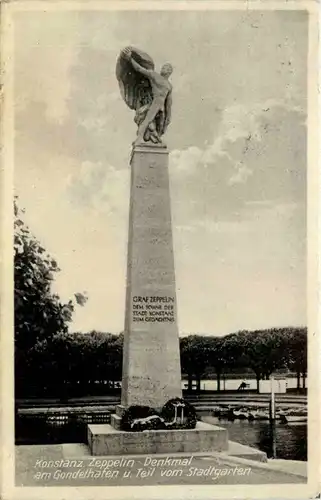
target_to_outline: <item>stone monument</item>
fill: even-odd
[[[182,396],[174,262],[168,166],[168,150],[162,138],[171,120],[172,88],[169,78],[173,69],[170,64],[166,63],[158,74],[155,70],[153,61],[148,54],[128,46],[121,52],[117,62],[116,73],[122,97],[128,106],[135,111],[135,121],[138,126],[131,157],[131,182],[127,264],[127,275],[121,404],[116,407],[116,414],[111,416],[111,425],[88,425],[88,442],[93,455],[149,453],[189,452],[220,450],[227,448],[227,431],[198,421],[195,429],[153,430],[146,432],[126,432],[121,430],[121,420],[126,409],[134,405],[147,406],[160,410],[168,400]]]
[[[127,48],[123,50],[117,64],[116,73],[125,102],[136,111],[135,121],[138,123],[137,138],[134,144],[131,160],[131,183],[127,267],[127,278],[122,388],[121,404],[125,407],[136,404],[146,405],[159,409],[171,398],[181,397],[181,377],[177,320],[175,278],[168,169],[168,151],[161,139],[170,121],[171,103],[171,85],[168,78],[173,70],[169,64],[164,65],[159,75],[154,69],[154,64],[148,55],[136,49]]]

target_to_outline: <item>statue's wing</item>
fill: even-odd
[[[149,79],[138,71],[134,69],[130,61],[126,58],[122,52],[121,52],[118,58],[116,66],[116,76],[119,83],[120,91],[123,99],[130,108],[135,110],[145,104],[149,104],[152,100],[152,90]],[[151,57],[142,51],[133,47],[129,47],[131,51],[132,58],[140,65],[145,68],[154,70],[154,63]]]

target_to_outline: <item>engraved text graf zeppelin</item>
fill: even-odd
[[[133,317],[133,322],[168,322],[172,323],[175,319],[175,298],[168,296],[139,296],[137,295],[133,297],[132,309]]]

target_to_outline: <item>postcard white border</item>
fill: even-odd
[[[302,498],[315,497],[320,490],[320,422],[320,357],[316,355],[320,350],[318,306],[319,305],[318,284],[319,269],[318,260],[320,199],[319,195],[320,187],[318,167],[318,107],[317,71],[318,29],[318,2],[296,1],[283,1],[273,2],[269,0],[257,1],[214,1],[174,1],[170,0],[156,1],[121,0],[114,2],[106,0],[98,2],[89,0],[81,2],[65,1],[36,1],[21,0],[2,4],[1,36],[2,40],[2,64],[4,79],[4,99],[2,105],[1,135],[3,148],[1,170],[1,278],[1,365],[2,403],[1,438],[2,450],[1,471],[2,499],[41,499],[45,498],[64,499],[76,496],[82,499],[100,498],[135,499],[147,498],[152,499],[175,498],[176,500],[226,498]],[[308,448],[309,452],[307,484],[214,486],[153,486],[131,487],[124,486],[114,487],[15,487],[14,482],[14,466],[13,345],[13,222],[13,144],[14,134],[13,111],[14,103],[13,86],[14,72],[13,47],[14,13],[18,11],[40,11],[74,10],[86,11],[109,10],[262,10],[305,10],[309,12],[308,99],[308,265],[307,273],[308,279],[307,293],[308,297],[309,359],[309,393]]]

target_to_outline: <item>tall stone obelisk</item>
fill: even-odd
[[[122,386],[121,405],[125,407],[137,404],[160,408],[171,398],[182,396],[176,294],[172,230],[170,192],[168,166],[168,151],[166,147],[143,145],[133,148],[131,160],[131,183],[127,267],[127,277]]]

